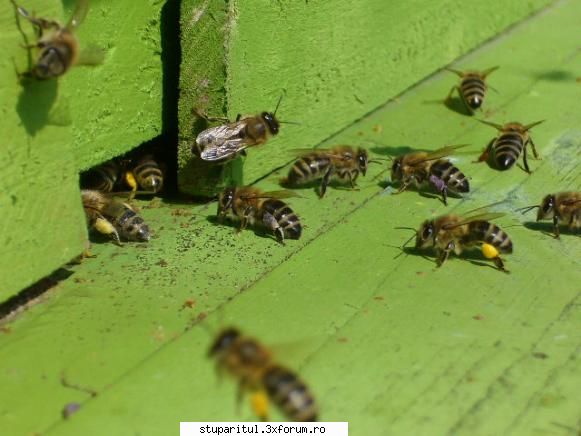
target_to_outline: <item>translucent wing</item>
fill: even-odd
[[[256,198],[270,198],[281,199],[295,197],[300,197],[300,195],[295,192],[291,190],[280,190],[276,191],[261,192],[257,193],[240,196],[245,199]]]
[[[447,156],[453,154],[457,150],[470,144],[460,144],[458,145],[452,145],[446,146],[428,153],[424,156],[408,163],[411,165],[417,164],[428,161],[440,159]]]
[[[476,221],[491,221],[506,215],[505,213],[484,212],[482,213],[470,216],[463,216],[460,222],[452,225],[446,225],[442,228],[449,229],[454,228],[463,225]]]
[[[327,149],[319,148],[315,149],[303,148],[299,148],[297,149],[293,149],[288,152],[292,153],[296,157],[303,157],[309,155],[316,154],[317,156],[330,158],[331,159],[339,159],[344,160],[344,154],[340,150],[336,149]]]
[[[105,58],[106,52],[103,48],[96,46],[92,45],[82,49],[79,55],[79,59],[76,61],[77,65],[83,65],[92,66],[99,65],[103,63]]]
[[[243,121],[214,127],[202,131],[196,138],[196,142],[202,150],[200,157],[204,160],[209,161],[217,161],[229,158],[248,147],[248,141],[240,135],[246,125]]]
[[[567,199],[569,200],[564,200],[563,199],[562,204],[566,206],[570,206],[574,205],[578,203],[581,203],[581,199]]]
[[[69,21],[66,26],[69,30],[73,30],[79,27],[79,26],[84,20],[88,12],[89,8],[89,0],[78,0],[74,11]]]

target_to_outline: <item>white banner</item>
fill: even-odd
[[[316,422],[312,423],[282,422],[180,422],[180,436],[219,435],[237,435],[252,434],[265,435],[269,434],[280,435],[314,435],[337,436],[348,436],[348,422]]]

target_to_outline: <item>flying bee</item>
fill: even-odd
[[[289,419],[302,422],[316,421],[318,410],[314,399],[307,385],[293,372],[288,369],[273,362],[271,352],[255,339],[244,336],[238,329],[232,327],[223,330],[217,336],[212,344],[208,354],[216,360],[217,369],[221,372],[225,370],[239,380],[238,400],[240,401],[245,391],[257,392],[265,391],[269,399],[276,404]],[[262,406],[254,409],[261,419],[267,421],[268,417],[267,407]]]
[[[448,191],[455,193],[465,193],[469,192],[469,182],[465,175],[447,159],[442,159],[450,155],[457,149],[466,145],[457,145],[453,146],[447,146],[431,152],[425,152],[421,151],[408,153],[394,159],[391,168],[391,178],[392,182],[399,182],[400,186],[396,194],[403,193],[411,184],[415,185],[417,189],[421,189],[424,185],[428,184],[441,193],[444,204],[447,204]]]
[[[499,253],[510,254],[513,250],[513,245],[508,235],[496,225],[488,221],[505,215],[501,213],[494,213],[482,212],[483,207],[469,212],[462,216],[451,214],[441,216],[431,220],[426,220],[417,231],[415,236],[416,242],[416,249],[434,248],[437,255],[437,266],[441,267],[453,251],[458,256],[466,249],[479,245],[485,257],[492,259],[496,267],[503,272],[508,272],[505,268]]]
[[[566,223],[571,231],[581,228],[581,192],[560,192],[562,193],[550,194],[544,197],[540,205],[530,206],[520,209],[525,213],[535,208],[538,208],[537,217],[537,222],[542,220],[551,219],[553,220],[554,235],[558,240],[560,237],[559,223]]]
[[[112,237],[115,243],[121,245],[121,239],[132,241],[148,242],[150,238],[150,234],[149,227],[130,205],[119,200],[110,195],[107,195],[95,190],[82,190],[81,192],[83,205],[86,216],[89,229],[93,229],[102,234]]]
[[[125,181],[132,191],[129,199],[132,199],[139,188],[148,193],[159,193],[163,187],[164,175],[163,165],[156,160],[152,154],[148,154],[136,159],[134,164],[129,162],[128,166],[131,168],[125,172]]]
[[[257,115],[253,115],[243,116],[239,113],[234,123],[220,118],[208,118],[201,114],[197,114],[210,121],[219,120],[228,122],[222,125],[209,128],[199,133],[196,139],[196,144],[192,148],[192,153],[198,154],[202,160],[214,162],[226,161],[235,157],[239,154],[245,155],[247,148],[264,144],[273,136],[278,134],[281,122],[276,118],[276,114],[282,99],[282,95],[277,104],[274,112],[263,112]]]
[[[355,188],[355,183],[360,173],[365,176],[368,166],[368,151],[361,147],[357,148],[347,145],[340,145],[329,149],[307,150],[300,150],[301,154],[290,169],[287,177],[281,180],[282,185],[296,186],[308,183],[315,180],[321,179],[321,184],[319,190],[319,197],[323,199],[328,185],[332,179],[350,183],[351,187]]]
[[[538,159],[538,155],[534,144],[529,134],[529,130],[533,127],[545,121],[543,120],[526,125],[516,122],[511,122],[501,125],[487,121],[481,120],[477,120],[483,123],[489,125],[495,128],[499,131],[498,135],[489,142],[486,148],[477,162],[488,161],[491,157],[497,169],[504,171],[510,169],[517,161],[521,153],[523,154],[524,171],[530,174],[531,172],[528,165],[527,158],[527,144],[531,145],[534,157]]]
[[[486,78],[493,72],[500,67],[496,66],[480,72],[478,71],[460,71],[448,68],[445,69],[456,74],[460,77],[460,84],[452,87],[445,101],[449,101],[454,91],[457,91],[470,114],[473,114],[475,110],[479,109],[483,103],[487,91]]]
[[[32,16],[29,12],[12,0],[19,14],[36,26],[38,39],[37,43],[25,47],[29,49],[38,48],[38,56],[31,70],[23,74],[42,80],[55,78],[64,74],[79,61],[79,44],[74,32],[86,17],[89,7],[89,0],[78,0],[76,7],[68,23],[64,26],[55,21]]]
[[[81,175],[81,186],[86,189],[96,190],[107,193],[112,192],[120,179],[122,171],[121,165],[115,160],[110,160],[86,172]]]
[[[273,232],[278,242],[284,245],[284,239],[299,239],[302,232],[302,227],[298,217],[289,206],[279,199],[297,196],[291,191],[280,191],[264,192],[258,188],[248,187],[228,187],[219,194],[217,215],[220,221],[227,215],[237,216],[241,221],[239,232],[246,228],[249,223],[253,226],[257,221]]]

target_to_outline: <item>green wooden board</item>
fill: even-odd
[[[581,188],[580,159],[581,131],[578,126],[581,60],[576,37],[581,16],[580,2],[565,0],[459,61],[454,68],[480,68],[502,65],[489,81],[500,92],[490,94],[482,117],[495,121],[548,119],[532,133],[543,159],[529,162],[534,172],[530,177],[517,168],[502,174],[471,162],[494,133],[492,129],[434,102],[444,97],[456,79],[451,73],[440,72],[321,145],[375,141],[393,149],[406,146],[433,149],[448,143],[471,143],[475,155],[457,155],[457,165],[471,177],[473,192],[463,200],[452,199],[447,210],[438,201],[410,192],[398,196],[382,195],[380,184],[387,176],[385,167],[372,167],[355,192],[332,188],[322,201],[308,188],[290,202],[305,224],[304,239],[282,246],[249,230],[236,237],[230,227],[217,226],[211,219],[216,204],[201,206],[158,200],[142,203],[142,213],[156,233],[149,245],[94,245],[96,257],[73,269],[74,275],[51,290],[43,301],[0,328],[0,427],[8,434],[165,434],[177,431],[179,420],[252,420],[248,407],[236,414],[234,382],[219,383],[205,354],[210,340],[208,331],[232,323],[269,344],[298,344],[287,349],[280,347],[279,360],[296,369],[312,388],[320,405],[322,421],[349,420],[352,435],[416,434],[491,435],[569,434],[579,427],[580,350],[581,247],[578,236],[566,235],[560,241],[523,225],[533,219],[513,212],[515,208],[538,202],[546,192]],[[496,208],[509,213],[497,223],[510,234],[515,244],[515,254],[506,257],[509,275],[456,258],[437,271],[432,259],[409,255],[394,259],[408,234],[393,227],[418,225],[423,219],[449,211],[463,211],[502,199],[508,202]],[[275,161],[265,164],[261,187],[272,190],[285,171],[270,173]],[[69,402],[83,403],[80,411],[67,420],[60,419],[61,409]],[[98,391],[97,397],[60,385],[62,373],[69,382]],[[201,311],[209,315],[203,326],[195,323]],[[182,308],[188,298],[196,301],[194,309]]]

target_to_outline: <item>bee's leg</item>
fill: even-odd
[[[531,145],[532,150],[534,158],[537,159],[541,159],[536,150],[536,148],[534,142],[533,143],[532,138],[528,137],[530,138],[528,140]]]
[[[492,259],[496,267],[500,270],[506,273],[510,273],[509,272],[506,268],[505,270],[504,264],[500,256],[498,256]]]
[[[240,121],[240,120],[242,116],[240,113],[238,113],[235,120],[236,122]]]
[[[255,210],[251,205],[244,210],[241,220],[240,227],[237,231],[237,233],[239,233],[244,230],[247,226],[249,221],[253,214],[254,214]]]
[[[356,181],[358,177],[359,173],[359,171],[358,170],[354,170],[348,173],[349,179],[351,186],[351,188],[355,189],[356,185]]]
[[[243,401],[245,392],[248,386],[247,387],[247,382],[245,378],[241,378],[238,384],[236,399],[237,407],[237,413],[240,414],[241,410],[241,406]]]
[[[326,192],[327,187],[329,183],[330,179],[334,172],[332,166],[329,166],[329,167],[322,179],[319,192],[319,198],[323,198]]]
[[[489,160],[490,155],[490,151],[496,139],[497,138],[493,138],[488,144],[483,152],[477,160],[472,162],[472,163],[476,163],[485,162]]]
[[[527,148],[526,143],[525,146],[523,148],[523,158],[524,170],[527,174],[531,174],[530,168],[529,168],[527,160]]]
[[[454,250],[455,246],[454,242],[450,241],[447,245],[445,249],[440,251],[439,256],[437,262],[437,266],[440,267],[444,264],[445,261],[449,258],[450,252]]]
[[[133,200],[137,191],[138,185],[138,183],[133,172],[131,171],[126,171],[124,177],[125,181],[127,184],[131,189],[131,191],[129,195],[128,200],[129,201]]]
[[[559,219],[560,218],[556,215],[554,215],[553,218],[554,234],[554,238],[556,239],[560,239]]]
[[[438,177],[434,175],[430,175],[429,178],[430,183],[432,184],[437,191],[441,193],[443,201],[444,204],[447,205],[447,189],[448,191],[446,184],[443,180]]]
[[[458,91],[459,95],[460,93],[460,89],[456,85],[452,87],[447,96],[444,100],[444,103],[449,102],[451,98],[454,91]]]

